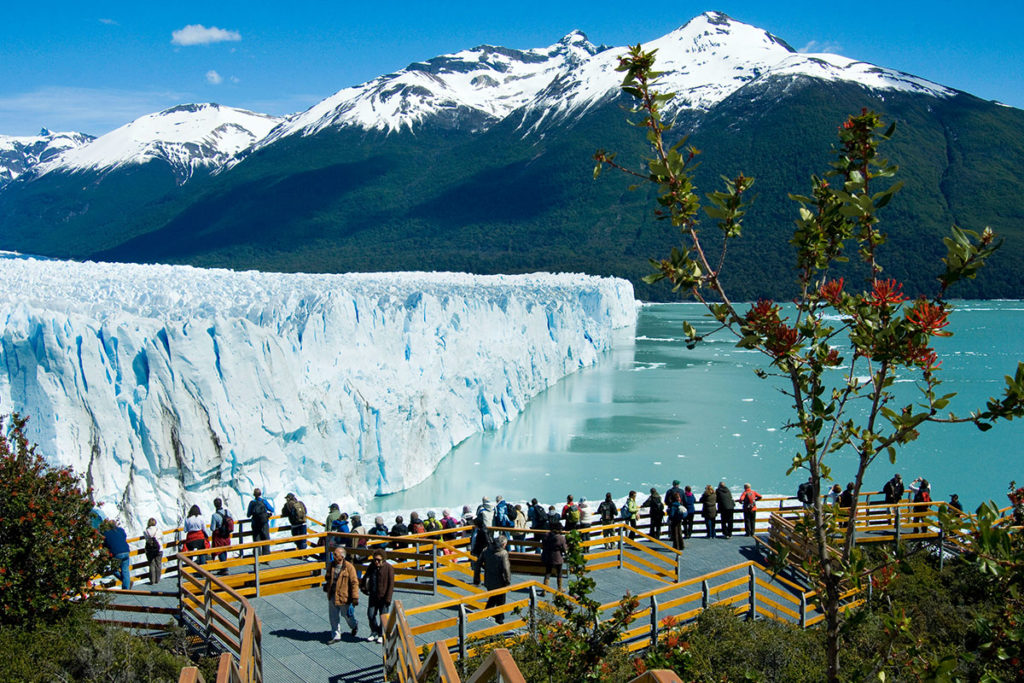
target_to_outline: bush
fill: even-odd
[[[101,553],[102,539],[91,526],[90,519],[93,503],[90,491],[82,489],[78,478],[70,468],[53,468],[29,445],[23,431],[27,420],[14,414],[6,427],[0,417],[0,626],[53,622],[61,617],[73,599],[80,595],[91,579],[106,565],[107,557]]]
[[[34,626],[6,626],[0,630],[0,650],[4,655],[0,660],[0,681],[81,681],[86,682],[177,681],[182,667],[192,665],[188,658],[164,648],[156,640],[134,636],[119,627],[100,624],[92,619],[92,609],[87,605],[73,604],[58,621]]]

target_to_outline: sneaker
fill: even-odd
[[[358,630],[358,626],[354,627],[353,626],[350,632],[353,637],[355,637],[357,634]]]
[[[328,642],[328,644],[335,644],[341,641],[341,637],[338,635],[334,635]]]

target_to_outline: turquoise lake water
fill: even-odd
[[[618,499],[634,488],[644,494],[653,485],[663,492],[675,477],[695,488],[721,481],[738,491],[747,480],[760,492],[793,494],[802,477],[784,475],[797,445],[783,425],[790,415],[788,398],[778,392],[778,380],[756,378],[754,368],[765,366],[761,354],[737,349],[725,335],[688,350],[682,342],[682,320],[700,324],[703,311],[697,304],[656,304],[642,308],[635,332],[629,329],[596,366],[571,375],[534,399],[520,416],[497,431],[477,434],[455,447],[428,480],[409,490],[375,499],[369,511],[426,509],[478,503],[481,496],[501,494],[514,502],[535,497],[546,502],[563,501],[567,493],[598,500],[609,490]],[[903,448],[894,466],[883,458],[868,471],[867,487],[878,489],[898,470],[908,482],[921,475],[930,480],[937,501],[956,491],[968,509],[991,497],[1003,505],[1009,479],[1024,480],[1024,420],[1001,424],[984,434],[971,425],[926,425],[919,440]],[[962,415],[1003,391],[1004,379],[1024,357],[1024,301],[959,302],[950,327],[956,334],[935,344],[942,363],[943,393],[958,392],[949,409]],[[845,485],[854,470],[853,457],[833,457],[834,478]],[[898,390],[913,389],[912,379],[897,379]]]

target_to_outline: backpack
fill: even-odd
[[[252,524],[254,528],[263,528],[269,520],[268,510],[265,504],[261,498],[256,498],[253,503],[251,517]]]
[[[538,504],[533,507],[534,519],[534,524],[537,529],[543,529],[547,528],[548,522],[547,512],[545,511],[544,507]]]
[[[798,501],[802,503],[808,504],[813,502],[813,487],[811,483],[807,482],[798,485],[797,497]]]
[[[300,524],[306,522],[306,509],[304,504],[300,500],[295,500],[293,503],[292,510],[293,524]]]
[[[569,507],[566,513],[566,522],[573,524],[578,524],[580,520],[580,513],[578,507],[574,505]]]
[[[145,550],[148,555],[156,556],[162,554],[162,548],[160,542],[152,536],[146,535],[145,544]]]
[[[222,517],[222,523],[216,532],[218,536],[227,537],[231,536],[234,532],[235,528],[235,522],[231,514],[226,508],[222,510],[218,511]]]
[[[448,517],[444,517],[441,522],[441,527],[444,529],[450,529],[454,528],[458,526],[458,522],[454,518]]]
[[[609,522],[615,520],[615,508],[614,503],[607,501],[602,502],[598,510],[600,517],[603,522]]]
[[[425,527],[423,523],[419,522],[413,522],[409,527],[409,534],[421,534],[426,532]]]

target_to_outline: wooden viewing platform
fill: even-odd
[[[177,620],[222,654],[220,681],[382,681],[385,661],[397,680],[415,680],[429,657],[439,673],[456,660],[472,654],[481,639],[512,632],[522,637],[530,633],[543,613],[550,613],[551,588],[544,595],[538,578],[529,573],[535,569],[532,532],[522,541],[527,554],[513,553],[513,579],[506,606],[484,610],[488,593],[473,584],[467,527],[398,538],[365,536],[368,548],[349,548],[350,558],[360,565],[375,545],[391,542],[410,544],[408,548],[388,549],[388,560],[396,567],[396,592],[384,646],[364,640],[369,633],[363,604],[357,610],[360,635],[330,646],[326,598],[321,588],[326,558],[321,547],[295,550],[295,539],[318,542],[329,536],[354,538],[351,534],[315,533],[295,538],[279,527],[270,541],[232,545],[227,561],[196,562],[224,549],[167,553],[165,578],[156,586],[132,591],[108,590],[112,603],[97,618],[141,631],[161,631],[169,620]],[[693,536],[682,553],[645,534],[643,523],[632,540],[632,528],[621,522],[584,529],[583,546],[603,618],[609,616],[627,592],[641,599],[638,614],[621,641],[631,651],[643,650],[657,640],[662,620],[669,615],[684,623],[711,605],[724,605],[749,618],[769,618],[810,627],[824,618],[815,605],[815,593],[796,570],[775,574],[765,565],[764,550],[770,539],[777,545],[794,544],[793,523],[804,511],[791,499],[776,499],[759,509],[758,537],[706,538]],[[948,542],[935,522],[944,503],[901,504],[890,512],[890,506],[867,506],[854,519],[859,543],[913,538],[935,543]],[[863,601],[856,591],[849,591],[846,609]],[[499,627],[492,619],[499,612],[506,612],[506,623]],[[181,680],[196,680],[187,668]]]

